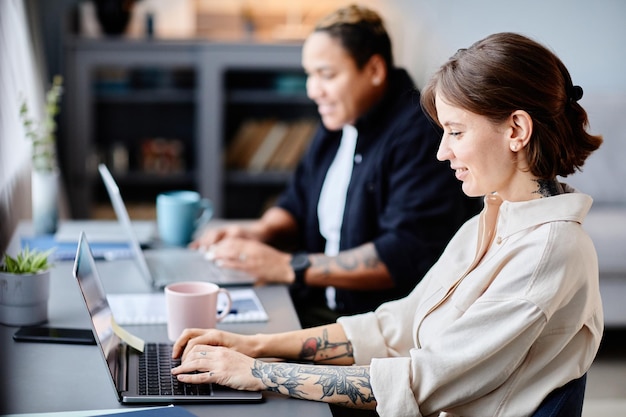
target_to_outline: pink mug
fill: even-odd
[[[215,328],[217,323],[221,321],[230,311],[232,306],[232,300],[229,292],[225,289],[213,283],[197,281],[191,281],[168,284],[165,288],[165,297],[166,299],[168,336],[171,341],[176,341],[184,329],[189,328]],[[219,314],[217,310],[218,298],[219,293],[226,295],[227,305]]]

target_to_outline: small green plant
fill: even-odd
[[[55,75],[52,84],[46,95],[45,119],[40,124],[29,116],[29,110],[26,101],[22,100],[20,107],[20,116],[26,132],[26,136],[32,143],[32,161],[33,169],[37,171],[53,171],[57,169],[56,145],[56,139],[55,134],[57,126],[55,118],[59,111],[59,101],[63,91],[62,84],[63,80],[60,75]]]
[[[16,274],[35,274],[49,269],[53,265],[48,261],[49,255],[53,252],[54,248],[47,251],[31,250],[27,246],[14,258],[6,254],[4,255],[3,264],[0,264],[0,272],[4,272]]]

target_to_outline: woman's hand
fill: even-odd
[[[184,358],[181,365],[172,369],[172,374],[177,376],[178,380],[185,383],[199,384],[214,383],[240,390],[259,391],[265,388],[262,382],[253,376],[252,371],[255,363],[255,359],[225,347],[196,344],[190,349],[186,349]]]
[[[196,345],[207,345],[219,347],[225,347],[252,357],[257,357],[258,353],[258,344],[256,340],[257,336],[236,334],[215,329],[185,329],[181,335],[173,345],[172,357],[175,358],[181,357],[182,362],[186,360],[189,353],[193,350]]]
[[[207,257],[216,262],[216,264],[222,267],[235,269],[244,271],[256,277],[258,283],[278,283],[291,284],[295,277],[292,269],[290,265],[291,255],[277,250],[266,244],[252,240],[237,238],[226,238],[210,247]]]
[[[287,211],[278,207],[270,207],[263,215],[260,219],[250,221],[246,220],[237,222],[223,227],[207,227],[200,237],[189,244],[189,247],[193,249],[207,250],[213,245],[225,239],[232,238],[240,238],[268,243],[289,241],[297,235],[298,226],[293,216]]]
[[[189,247],[193,249],[208,250],[210,246],[215,244],[226,238],[243,238],[257,240],[258,238],[257,234],[250,225],[234,224],[220,228],[209,228],[198,238],[190,243]]]
[[[198,384],[205,383],[214,383],[242,390],[259,390],[263,388],[258,379],[253,377],[251,370],[254,366],[254,357],[258,352],[257,336],[236,334],[215,329],[186,329],[174,344],[172,355],[175,358],[181,357],[181,365],[172,369],[172,374],[177,376],[181,382]]]

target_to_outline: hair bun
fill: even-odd
[[[571,101],[576,102],[580,100],[583,96],[583,90],[581,86],[575,85],[571,88],[570,95],[570,99]]]

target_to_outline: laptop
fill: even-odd
[[[222,402],[257,402],[262,400],[262,392],[241,391],[213,384],[194,385],[179,382],[170,373],[171,368],[178,365],[181,361],[171,359],[172,343],[146,343],[143,352],[139,352],[124,342],[114,331],[112,320],[113,316],[101,281],[96,268],[96,264],[84,232],[81,232],[73,269],[73,274],[79,285],[92,325],[92,332],[109,372],[110,379],[120,402],[126,404],[142,403],[155,404],[159,403]]]
[[[106,165],[100,164],[98,168],[118,220],[128,238],[132,258],[145,280],[152,286],[160,289],[173,282],[196,280],[213,282],[221,286],[246,285],[251,285],[255,283],[255,277],[245,272],[232,269],[222,268],[205,258],[205,253],[185,248],[163,248],[143,250],[135,233],[127,210],[120,193],[118,186]]]

